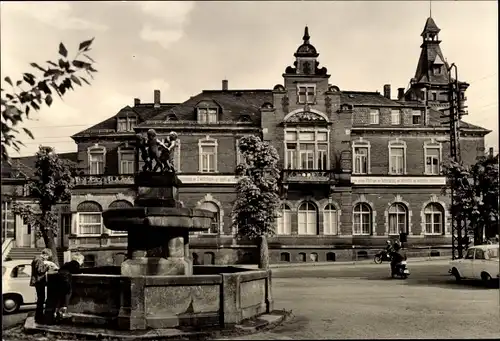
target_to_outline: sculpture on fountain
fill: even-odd
[[[150,171],[155,172],[159,171],[161,173],[176,173],[173,164],[173,157],[175,149],[177,146],[178,135],[172,131],[166,138],[166,142],[163,142],[158,139],[156,131],[150,128],[147,132],[146,137],[140,134],[136,134],[136,143],[142,159],[144,163],[142,170],[146,172]],[[153,169],[153,160],[155,164]]]

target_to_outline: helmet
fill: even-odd
[[[386,244],[390,245],[392,243],[390,242],[392,241],[388,240],[387,239]]]

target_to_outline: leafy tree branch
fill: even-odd
[[[7,147],[13,147],[18,153],[23,144],[18,138],[19,132],[17,125],[27,119],[32,111],[39,111],[44,104],[50,107],[53,102],[54,92],[61,98],[70,90],[74,90],[73,84],[81,86],[85,83],[90,85],[89,81],[80,74],[84,73],[93,79],[93,73],[98,72],[93,66],[95,62],[87,53],[91,48],[94,38],[80,43],[78,51],[72,59],[68,57],[68,51],[62,42],[59,46],[59,51],[60,58],[56,61],[46,61],[46,65],[42,66],[36,63],[31,63],[30,66],[36,70],[37,75],[27,72],[22,74],[22,79],[14,80],[8,76],[4,78],[4,84],[1,89],[1,135],[2,159],[6,162],[9,158]],[[21,128],[28,136],[34,139],[32,132],[26,128]]]

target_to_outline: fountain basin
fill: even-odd
[[[253,270],[229,266],[198,266],[194,265],[192,276],[151,276],[129,277],[120,275],[120,267],[92,268],[92,274],[73,275],[73,291],[68,311],[73,315],[71,323],[98,326],[106,325],[108,329],[137,330],[182,327],[199,327],[218,326],[225,327],[239,323],[243,320],[271,312],[273,308],[271,288],[271,270]],[[54,278],[49,274],[48,302],[53,300],[55,293],[53,289]]]
[[[108,229],[118,231],[128,231],[135,228],[162,228],[179,229],[193,231],[199,231],[206,230],[211,223],[214,216],[213,212],[200,209],[181,208],[171,207],[132,207],[128,208],[121,208],[109,209],[103,212],[103,222]]]

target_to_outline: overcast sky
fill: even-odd
[[[30,71],[29,63],[57,59],[58,42],[64,42],[70,51],[75,51],[79,42],[95,36],[94,47],[90,54],[97,62],[98,73],[91,87],[86,86],[68,94],[62,102],[58,97],[50,109],[44,109],[25,125],[32,128],[37,140],[22,136],[26,146],[20,155],[32,155],[40,144],[52,145],[60,152],[76,151],[76,146],[69,136],[113,115],[122,107],[133,104],[133,98],[138,97],[144,102],[152,102],[154,89],[161,89],[162,102],[181,102],[205,89],[220,89],[222,79],[227,78],[231,89],[269,89],[283,81],[282,74],[287,66],[293,64],[293,54],[302,41],[304,26],[308,24],[312,43],[318,49],[320,65],[328,68],[331,83],[339,86],[341,90],[382,91],[384,84],[391,83],[394,97],[398,87],[405,87],[414,75],[420,51],[421,33],[429,13],[429,1],[396,1],[274,2],[268,1],[246,2],[122,2],[9,2],[1,4],[1,66],[2,80],[6,75],[18,80],[22,73]],[[466,121],[494,130],[486,139],[486,144],[498,150],[498,20],[497,1],[434,1],[432,5],[432,15],[440,29],[441,48],[448,61],[458,64],[459,78],[471,84],[467,92],[469,111]]]

